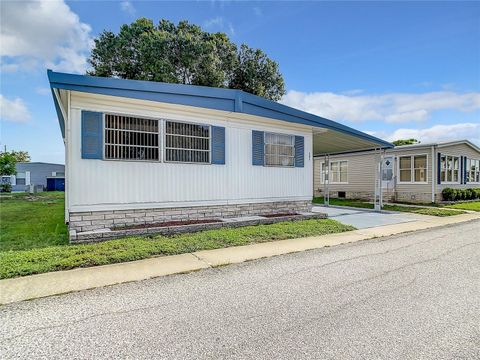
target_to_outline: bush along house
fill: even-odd
[[[380,152],[368,151],[352,152],[332,155],[325,161],[324,157],[316,157],[314,161],[314,192],[316,196],[323,195],[328,188],[330,197],[335,197],[370,200],[374,198],[374,190],[376,179],[376,170],[373,159],[380,157],[381,172],[379,177],[382,189],[382,199],[389,201],[394,201],[418,203],[433,203],[445,200],[453,200],[448,189],[460,190],[480,188],[480,148],[466,139],[449,142],[407,145],[384,150]],[[458,198],[462,199],[477,198],[472,192],[467,191],[469,195]]]
[[[390,143],[337,123],[239,90],[95,77],[54,72],[49,70],[48,75],[66,151],[65,183],[66,197],[65,219],[69,226],[71,241],[117,237],[122,229],[136,227],[139,232],[150,232],[152,226],[163,223],[240,217],[305,212],[310,211],[313,192],[313,154],[391,148]]]

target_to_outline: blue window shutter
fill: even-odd
[[[225,127],[213,126],[211,127],[212,135],[212,155],[211,164],[225,165]]]
[[[263,131],[259,131],[253,130],[252,133],[252,165],[257,166],[263,166],[264,164],[264,133]]]
[[[464,169],[463,156],[460,156],[460,161],[459,172],[459,176],[460,184],[464,184]]]
[[[463,159],[463,183],[466,184],[467,184],[467,170],[468,172],[467,165],[467,158],[466,155]]]
[[[81,146],[81,154],[82,158],[87,159],[102,159],[103,155],[103,131],[102,120],[103,118],[102,113],[89,111],[82,111],[81,124],[82,133]]]
[[[437,153],[437,184],[441,184],[441,153]]]
[[[304,167],[304,141],[304,137],[302,136],[295,136],[295,167]]]

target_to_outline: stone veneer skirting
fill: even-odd
[[[77,232],[85,232],[105,229],[118,228],[131,225],[137,225],[157,223],[172,221],[187,220],[212,219],[245,216],[275,214],[291,212],[301,212],[310,211],[312,206],[310,201],[283,201],[279,202],[252,203],[223,205],[186,207],[145,209],[80,212],[71,212],[69,218],[69,229]]]

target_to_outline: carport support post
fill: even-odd
[[[374,207],[375,211],[381,211],[383,205],[382,192],[382,167],[384,155],[381,148],[378,152],[375,150],[376,155],[375,158],[375,188],[374,203]]]
[[[329,206],[329,167],[330,169],[329,162],[329,156],[327,153],[324,157],[324,169],[323,173],[324,193],[324,204],[325,206]]]

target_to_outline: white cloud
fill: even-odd
[[[30,113],[26,105],[22,99],[18,97],[12,100],[6,98],[0,94],[0,116],[2,120],[20,123],[24,123],[29,121],[31,117]]]
[[[419,129],[400,128],[391,133],[378,132],[374,131],[368,131],[369,134],[380,137],[388,141],[392,141],[400,139],[407,139],[414,138],[423,143],[450,141],[463,139],[467,139],[475,143],[480,146],[480,123],[457,123],[459,124],[436,125],[429,128]]]
[[[227,21],[222,17],[218,17],[212,18],[205,21],[204,20],[203,26],[206,30],[211,31],[222,31],[226,28],[230,34],[230,35],[234,35],[235,31],[234,27],[232,23]]]
[[[9,71],[22,70],[29,70],[38,66],[50,67],[56,70],[81,73],[87,69],[87,56],[92,44],[92,40],[90,36],[91,28],[88,24],[82,23],[77,15],[61,0],[40,0],[38,1],[8,1],[2,2],[1,20],[2,24],[0,34],[2,67]]]
[[[136,10],[131,1],[125,0],[120,3],[120,6],[121,10],[131,15],[134,15],[136,12]]]
[[[51,95],[51,89],[47,87],[37,87],[35,90],[36,93],[40,95]]]
[[[357,94],[357,92],[340,94],[328,92],[320,92],[306,93],[291,90],[285,95],[281,102],[287,105],[334,120],[344,120],[354,122],[358,122],[375,120],[391,123],[421,122],[428,119],[431,113],[438,110],[453,110],[465,112],[469,112],[480,109],[480,93],[460,93],[443,91],[418,94],[414,93],[392,93],[380,95]]]

